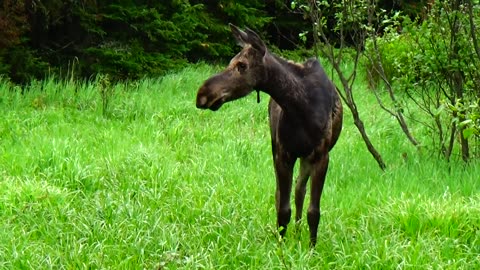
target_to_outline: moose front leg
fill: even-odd
[[[307,215],[308,222],[310,233],[310,243],[313,248],[316,244],[317,238],[317,233],[320,217],[320,202],[323,189],[329,161],[329,156],[328,152],[321,154],[319,159],[314,163],[312,168],[311,191],[311,199],[310,204]]]
[[[293,171],[295,160],[290,158],[284,153],[274,153],[274,164],[276,176],[276,201],[277,221],[277,225],[279,229],[280,234],[282,238],[284,237],[287,229],[287,226],[290,220],[291,216],[290,195],[291,191]]]

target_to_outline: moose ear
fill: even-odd
[[[247,33],[246,33],[240,29],[236,26],[230,23],[229,25],[232,33],[237,42],[237,44],[243,47],[248,43],[247,41],[248,37]]]
[[[266,46],[262,39],[259,36],[259,35],[252,30],[248,28],[246,28],[246,33],[248,37],[248,43],[252,45],[252,47],[259,51],[262,55],[265,55],[267,48],[266,50]]]
[[[257,50],[264,56],[267,50],[265,44],[262,40],[257,33],[256,33],[252,30],[248,28],[247,27],[245,31],[243,31],[236,26],[232,24],[229,24],[230,27],[233,34],[233,35],[237,41],[238,44],[243,47],[248,44],[250,44],[253,48]]]

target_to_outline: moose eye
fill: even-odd
[[[239,72],[244,72],[246,70],[247,66],[247,64],[242,62],[238,62],[237,64],[237,68]]]

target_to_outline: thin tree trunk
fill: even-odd
[[[386,165],[381,155],[377,150],[371,141],[365,129],[364,123],[361,119],[356,105],[353,98],[352,93],[352,89],[348,84],[348,80],[343,76],[343,72],[342,72],[339,67],[335,62],[334,67],[338,74],[342,83],[346,96],[342,95],[342,98],[347,105],[351,112],[354,120],[354,123],[360,133],[365,144],[368,150],[374,158],[381,169],[384,170],[386,169]]]
[[[390,98],[394,105],[394,109],[393,111],[385,107],[378,94],[377,93],[377,89],[373,89],[376,98],[379,103],[381,108],[385,110],[388,113],[395,117],[401,128],[404,133],[410,142],[415,146],[419,145],[418,141],[412,135],[404,117],[402,111],[398,106],[398,102],[389,79],[387,77],[383,66],[382,61],[378,47],[377,41],[376,34],[373,21],[374,21],[375,5],[375,1],[371,1],[368,7],[368,22],[372,30],[370,32],[370,36],[373,42],[374,55],[365,54],[370,62],[371,62],[375,72],[379,73],[378,74],[384,82]]]
[[[363,122],[360,117],[352,92],[352,85],[355,80],[359,56],[361,52],[361,44],[357,44],[357,53],[354,64],[354,68],[351,75],[347,78],[339,65],[342,55],[342,45],[340,51],[336,57],[331,44],[330,44],[320,25],[320,19],[319,8],[315,0],[309,0],[309,4],[310,10],[309,15],[313,25],[315,53],[318,54],[318,50],[319,50],[326,56],[339,77],[343,87],[343,91],[338,91],[343,101],[352,113],[354,123],[360,133],[365,144],[368,150],[376,161],[379,166],[382,170],[386,170],[386,165],[382,158],[381,154],[377,150],[371,141],[367,133]],[[325,44],[322,48],[318,49],[319,40],[319,34],[321,37]],[[341,34],[342,38],[341,43],[343,44],[343,34]]]
[[[472,42],[477,56],[480,60],[480,48],[478,44],[478,40],[476,34],[476,28],[474,20],[473,11],[473,5],[472,0],[468,0],[468,6],[469,20],[471,34],[472,40]]]
[[[452,44],[453,48],[452,53],[453,53],[452,57],[455,59],[459,59],[460,47],[458,39],[456,34],[460,31],[461,26],[459,21],[458,14],[454,14],[454,23],[451,25],[452,29]],[[464,95],[464,73],[460,70],[456,70],[453,75],[453,88],[455,92],[456,97],[463,103]],[[463,131],[466,127],[459,126],[460,143],[461,145],[462,158],[465,162],[469,160],[469,144],[467,139],[463,135]],[[463,113],[459,114],[455,113],[454,118],[458,117],[460,123],[465,121],[465,117]],[[459,10],[462,0],[458,0],[454,2],[454,10]]]

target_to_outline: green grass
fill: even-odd
[[[331,164],[322,200],[322,213],[317,247],[311,251],[308,246],[308,226],[303,222],[299,233],[290,227],[284,242],[279,242],[275,227],[274,192],[275,186],[267,121],[267,96],[263,95],[261,104],[257,105],[255,95],[227,104],[217,113],[195,109],[196,89],[215,69],[199,64],[157,80],[150,79],[115,85],[107,111],[103,112],[98,80],[90,83],[47,81],[30,83],[24,95],[6,81],[0,82],[0,229],[0,269],[166,269],[480,269],[480,167],[477,161],[467,165],[443,162],[428,152],[428,146],[417,152],[407,141],[394,121],[380,110],[369,92],[360,87],[357,96],[368,131],[389,166],[385,172],[381,171],[368,153],[347,112],[341,138],[331,154]],[[413,127],[416,134],[422,134],[421,127]]]

